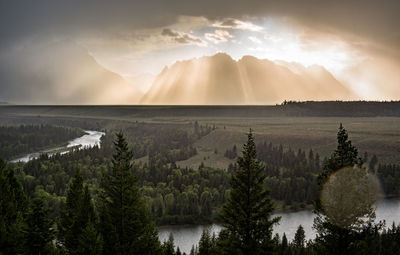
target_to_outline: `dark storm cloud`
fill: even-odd
[[[236,27],[238,25],[236,20],[234,19],[230,19],[232,18],[228,19],[227,19],[222,22],[221,25],[224,26]]]
[[[168,28],[164,28],[161,34],[161,35],[166,36],[173,37],[177,37],[180,35],[176,32],[175,32]]]
[[[161,35],[168,37],[170,37],[175,41],[179,43],[183,44],[196,43],[201,44],[204,42],[199,38],[194,36],[187,33],[182,32],[178,32],[168,28],[164,28],[161,33]]]
[[[178,15],[203,16],[211,20],[222,20],[227,25],[236,25],[235,20],[228,18],[239,18],[245,16],[267,16],[288,17],[296,22],[325,29],[336,29],[375,40],[394,48],[399,47],[400,1],[394,0],[377,1],[373,0],[333,1],[307,0],[288,1],[260,0],[222,0],[218,1],[206,0],[202,1],[170,0],[139,0],[131,1],[113,0],[60,1],[54,0],[26,1],[16,0],[10,1],[0,0],[0,37],[2,43],[13,42],[26,37],[47,35],[72,37],[82,34],[86,36],[125,31],[129,31],[141,28],[165,27],[175,22]]]

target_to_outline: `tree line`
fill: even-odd
[[[83,135],[84,131],[80,129],[55,126],[41,124],[43,125],[30,125],[8,126],[0,126],[0,157],[6,159],[11,159],[14,157],[28,153],[35,152],[48,148],[60,146],[66,143],[70,140]]]

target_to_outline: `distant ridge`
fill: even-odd
[[[273,104],[282,102],[286,99],[295,100],[334,100],[338,99],[345,100],[356,99],[355,95],[345,86],[336,80],[334,76],[321,66],[314,65],[309,67],[305,67],[299,64],[286,66],[282,63],[277,63],[264,59],[259,59],[252,56],[245,56],[236,62],[229,55],[222,53],[211,56],[177,62],[170,67],[165,67],[161,73],[156,77],[149,91],[145,94],[139,103],[148,104],[167,104],[220,105]]]
[[[146,106],[141,105],[107,106],[46,106],[4,105],[0,106],[0,116],[5,119],[10,116],[22,116],[25,120],[29,115],[33,118],[40,115],[42,117],[50,116],[83,117],[95,119],[112,118],[122,118],[127,119],[141,117],[182,117],[186,116],[201,117],[238,117],[242,118],[267,117],[400,117],[400,101],[377,102],[359,101],[309,101],[307,102],[289,102],[282,104],[265,106],[221,105],[210,105],[196,106],[192,105],[176,106],[162,106],[158,105]]]
[[[105,104],[138,103],[138,100],[143,96],[143,92],[138,89],[125,80],[119,75],[104,68],[83,48],[71,41],[65,40],[66,41],[51,42],[33,46],[28,46],[17,50],[9,57],[5,54],[0,56],[1,59],[0,64],[0,82],[2,86],[0,93],[0,98],[14,103],[25,104]]]

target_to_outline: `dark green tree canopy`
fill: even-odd
[[[361,158],[358,156],[358,152],[357,148],[353,146],[351,141],[349,139],[347,131],[340,122],[339,130],[337,134],[337,147],[336,149],[324,165],[322,173],[318,177],[318,181],[319,185],[323,185],[331,174],[345,167],[352,166],[356,165],[361,167],[363,163]]]
[[[103,176],[101,186],[102,190],[100,210],[101,230],[104,242],[103,249],[103,254],[157,254],[161,248],[158,238],[156,229],[149,216],[149,213],[142,198],[138,185],[138,178],[132,173],[133,169],[133,154],[128,145],[122,133],[116,133],[115,150],[112,161],[112,167],[109,172]]]
[[[268,252],[268,247],[271,242],[272,231],[273,225],[279,221],[279,218],[269,219],[273,210],[273,205],[269,195],[269,191],[264,187],[264,182],[266,177],[264,173],[264,167],[257,159],[256,148],[252,131],[250,130],[247,143],[243,147],[243,156],[237,159],[238,168],[231,179],[231,192],[226,204],[224,205],[221,217],[223,225],[227,230],[232,240],[231,244],[242,254],[260,254]]]
[[[52,249],[52,240],[54,240],[54,236],[53,221],[49,217],[48,212],[48,208],[44,201],[42,197],[36,197],[30,202],[30,206],[27,213],[26,218],[26,227],[25,234],[26,232],[25,243],[25,253],[30,254],[50,254]]]
[[[99,251],[101,244],[96,226],[97,228],[97,218],[95,214],[93,205],[91,200],[91,196],[87,185],[84,186],[82,176],[79,171],[76,171],[75,176],[68,191],[66,203],[60,214],[60,221],[58,225],[59,239],[63,247],[65,247],[68,252],[72,254],[93,254]]]
[[[14,175],[14,171],[6,166],[6,162],[0,159],[0,253],[9,254],[14,254],[20,252],[22,248],[23,240],[24,214],[27,208],[26,198],[21,185]]]

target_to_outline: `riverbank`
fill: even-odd
[[[165,226],[159,227],[159,238],[161,242],[168,239],[170,233],[173,233],[175,245],[180,248],[181,252],[185,252],[189,255],[192,245],[198,245],[202,233],[204,229],[208,229],[212,233],[218,234],[223,228],[220,224],[208,224],[206,225],[183,225]],[[306,239],[314,239],[316,235],[316,231],[312,228],[314,222],[315,214],[310,210],[302,210],[302,211],[283,213],[274,213],[271,217],[281,217],[279,224],[274,226],[273,232],[282,236],[284,232],[288,239],[288,240],[292,240],[299,225],[301,224],[305,231]],[[393,222],[400,223],[400,198],[393,199],[383,199],[377,204],[376,217],[375,223],[384,220],[386,223],[386,227],[391,225]]]
[[[83,130],[82,135],[67,142],[62,145],[37,152],[28,153],[23,156],[10,161],[14,163],[21,162],[27,162],[33,159],[37,158],[42,154],[53,155],[57,153],[61,153],[62,154],[67,153],[75,149],[79,149],[83,148],[96,146],[100,146],[100,138],[105,134],[104,132],[87,130]]]

